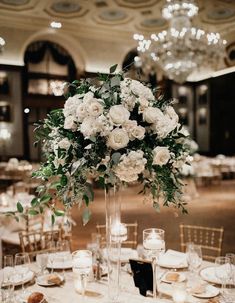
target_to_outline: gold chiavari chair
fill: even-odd
[[[224,231],[223,227],[219,228],[208,227],[189,225],[184,224],[180,224],[180,232],[181,252],[185,252],[187,242],[192,242],[196,244],[201,246],[202,250],[203,259],[210,261],[214,261],[216,257],[220,256],[221,254],[223,237]]]
[[[127,247],[131,248],[136,249],[138,242],[137,244],[138,230],[138,223],[136,222],[134,223],[128,223],[126,224],[127,230],[127,240],[123,242],[122,243],[122,247]],[[106,244],[106,225],[102,225],[98,224],[96,226],[96,230],[98,234],[99,234],[101,238],[100,243],[101,247],[104,247]]]
[[[50,231],[38,231],[28,232],[24,231],[19,233],[21,251],[29,253],[31,260],[33,260],[37,254],[37,253],[42,252],[49,252],[53,250],[55,248],[52,248],[51,243],[54,242],[55,244],[62,239],[62,235],[61,230],[54,230]]]

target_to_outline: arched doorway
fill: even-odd
[[[64,83],[73,80],[77,78],[77,72],[74,61],[70,54],[62,47],[59,44],[46,40],[32,42],[27,48],[24,55],[25,68],[23,74],[23,113],[24,117],[23,121],[24,133],[24,154],[26,158],[32,161],[39,161],[41,158],[41,146],[34,148],[34,133],[35,123],[45,118],[48,112],[53,109],[62,107],[64,102],[63,91]]]

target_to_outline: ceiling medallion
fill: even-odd
[[[215,20],[223,20],[228,19],[235,16],[235,10],[231,8],[226,7],[223,7],[219,8],[215,8],[209,11],[207,14],[208,19]]]
[[[201,29],[192,26],[191,19],[198,14],[198,7],[194,0],[167,0],[166,4],[163,8],[162,13],[163,18],[169,21],[169,28],[159,33],[152,33],[151,38],[146,38],[141,34],[134,34],[133,38],[138,42],[137,51],[143,68],[147,72],[156,70],[158,66],[164,71],[168,78],[180,83],[185,82],[190,74],[201,66],[207,65],[213,67],[214,64],[219,62],[221,58],[225,57],[225,49],[226,40],[222,40],[219,33],[208,33]]]
[[[0,0],[0,3],[8,5],[15,5],[13,6],[18,5],[16,6],[24,5],[30,2],[28,1],[30,0]]]
[[[51,5],[51,9],[57,13],[69,14],[74,13],[75,13],[81,10],[81,6],[78,3],[66,1],[60,1]]]
[[[146,19],[141,22],[141,25],[144,27],[149,28],[158,27],[162,27],[166,25],[166,23],[165,19],[161,18],[153,18],[149,19]]]
[[[99,15],[99,16],[102,20],[109,21],[119,21],[124,19],[128,16],[127,15],[124,11],[111,9],[110,10],[106,10],[101,12]]]

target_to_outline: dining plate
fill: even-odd
[[[120,258],[120,262],[123,263],[128,263],[129,261],[129,259],[136,259],[138,258],[138,254],[136,250],[129,248],[121,248]],[[112,249],[111,252],[111,259],[115,260],[113,261],[117,260],[118,256],[118,250],[116,249]],[[107,259],[107,250],[105,249],[103,249],[102,252],[103,257],[106,259]]]
[[[200,271],[200,275],[202,278],[204,280],[211,283],[216,284],[221,284],[221,283],[220,279],[216,277],[215,272],[215,266],[213,266],[204,268]]]
[[[21,278],[17,273],[12,277],[11,282],[12,283],[16,286],[18,286],[29,282],[33,280],[34,279],[34,275],[35,275],[33,271],[29,270],[25,275],[23,279],[21,279]]]
[[[176,282],[182,282],[186,280],[186,277],[184,273],[182,273],[171,271],[167,271],[163,276],[161,279],[162,282],[168,283],[170,284]],[[175,281],[174,282],[171,278],[170,280],[169,274],[173,274],[177,275],[177,280]]]
[[[211,285],[207,285],[204,292],[199,294],[195,293],[191,293],[191,295],[195,297],[200,298],[206,299],[211,298],[218,296],[220,292],[219,289]]]
[[[47,268],[52,269],[71,269],[72,267],[72,258],[71,254],[65,254],[62,252],[57,253],[49,254],[49,259],[47,264]]]
[[[167,252],[159,257],[158,265],[165,268],[174,269],[183,269],[188,267],[186,256],[184,253],[172,250],[167,250]]]
[[[45,274],[47,275],[38,276],[36,279],[37,284],[41,286],[53,286],[58,284],[52,282],[48,282],[48,279],[51,274]],[[64,281],[64,277],[63,276],[58,274],[59,279],[60,277],[61,283]]]

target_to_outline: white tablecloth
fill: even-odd
[[[36,284],[27,287],[27,290],[31,292],[38,291],[43,293],[47,298],[48,303],[76,303],[82,301],[81,295],[75,292],[73,281],[73,273],[70,271],[65,273],[65,283],[59,287],[42,287]],[[123,271],[122,270],[120,281],[121,288],[120,295],[119,303],[149,303],[154,301],[151,297],[144,297],[140,295],[138,289],[134,285],[133,279],[131,275]],[[86,301],[88,303],[108,303],[108,287],[107,280],[103,280],[96,282],[89,282],[87,286],[88,296],[87,294]],[[158,288],[161,294],[155,302],[164,303],[168,303],[172,302],[171,296],[172,292],[172,285],[161,282],[158,286]],[[189,303],[207,302],[207,299],[199,299],[192,296],[188,294],[186,302]],[[214,264],[207,262],[203,262],[203,267],[210,266]],[[36,269],[36,265],[32,263],[32,269]],[[0,272],[0,279],[1,277],[1,270]],[[234,296],[235,294],[235,288],[234,291]]]

